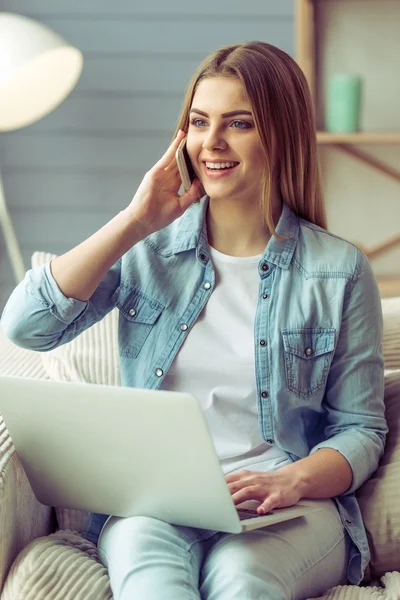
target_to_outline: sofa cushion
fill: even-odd
[[[387,373],[385,379],[385,396],[386,416],[389,428],[386,443],[385,452],[375,473],[357,490],[356,495],[359,502],[367,532],[371,555],[370,568],[372,577],[381,577],[386,571],[395,570],[400,570],[400,433],[400,371]]]
[[[37,379],[50,379],[43,365],[40,353],[19,347],[8,339],[2,327],[0,325],[0,374],[3,376],[32,378]]]
[[[99,322],[95,324],[69,343],[58,347],[48,352],[41,353],[43,367],[50,379],[66,381],[78,381],[108,385],[120,385],[120,374],[118,344],[118,321],[119,309],[115,308]],[[45,252],[35,252],[32,257],[32,269],[56,258],[56,255]]]
[[[1,416],[0,417],[0,589],[1,591],[5,576],[10,566],[21,549],[36,537],[46,535],[55,530],[54,514],[52,508],[39,504],[33,493]]]
[[[6,581],[2,595],[2,600],[57,600],[69,598],[75,600],[112,600],[113,596],[111,589],[107,570],[99,560],[96,546],[83,538],[75,532],[67,531],[60,531],[48,536],[39,538],[30,543],[19,555],[13,564]]]
[[[107,570],[100,561],[96,546],[76,533],[69,531],[60,531],[45,537],[39,538],[27,546],[19,555],[13,565],[8,576],[1,596],[2,600],[112,600],[113,596]],[[380,581],[374,582],[374,586],[364,587],[346,585],[334,587],[318,598],[308,600],[392,600],[400,597],[400,573],[386,573]]]
[[[34,538],[49,533],[55,529],[55,522],[53,509],[42,505],[36,500],[15,450],[3,419],[0,414],[0,590],[1,590],[6,573],[20,550]],[[38,353],[23,349],[9,341],[0,326],[0,375],[43,379],[47,378]]]
[[[400,297],[395,297],[391,298],[386,298],[382,299],[382,308],[384,320],[383,325],[383,349],[385,368],[389,370],[396,370],[400,369]]]
[[[346,585],[342,585],[336,586],[327,591],[324,595],[317,598],[307,600],[396,600],[400,598],[400,573],[395,572],[393,573],[387,573],[378,581],[373,585],[365,587]]]

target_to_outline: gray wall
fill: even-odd
[[[7,201],[22,250],[26,268],[30,268],[30,258],[35,249],[61,254],[87,238],[129,203],[144,174],[158,159],[169,144],[181,105],[184,90],[193,70],[209,52],[223,45],[252,40],[263,40],[276,45],[293,55],[294,41],[294,0],[243,0],[190,2],[186,0],[148,0],[142,3],[135,0],[23,0],[0,0],[0,10],[24,14],[45,23],[83,51],[84,70],[76,88],[60,107],[38,123],[19,131],[0,135],[0,162]],[[15,285],[0,232],[0,310]]]

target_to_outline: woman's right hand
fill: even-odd
[[[201,182],[196,177],[189,191],[178,197],[178,191],[181,185],[181,180],[176,161],[175,154],[179,144],[186,134],[181,129],[177,136],[161,159],[147,172],[130,204],[125,211],[131,220],[138,224],[146,236],[167,226],[183,214],[192,204],[200,199]]]

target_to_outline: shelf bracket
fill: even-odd
[[[384,163],[353,147],[345,144],[335,144],[339,149],[356,158],[360,160],[369,166],[374,168],[385,175],[394,179],[400,183],[400,172],[384,164]]]
[[[394,179],[400,184],[400,172],[388,166],[365,153],[358,150],[351,146],[344,144],[336,144],[335,146],[344,152],[360,160],[369,166],[374,168],[380,172]],[[382,243],[373,248],[368,249],[356,242],[355,243],[367,256],[370,261],[400,245],[400,235],[398,235]]]
[[[370,249],[368,249],[359,243],[357,242],[353,242],[356,246],[366,254],[367,258],[371,261],[377,257],[381,255],[386,253],[396,247],[400,245],[400,235],[398,235]]]

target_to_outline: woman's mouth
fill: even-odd
[[[212,179],[216,179],[222,177],[227,176],[232,173],[239,164],[237,161],[232,161],[220,162],[216,163],[207,161],[203,161],[203,166],[206,176]]]

